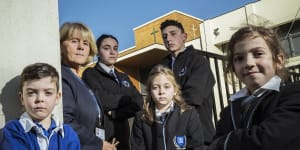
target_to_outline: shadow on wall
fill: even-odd
[[[3,139],[3,129],[1,127],[0,132],[0,143]]]
[[[18,93],[20,85],[20,76],[17,76],[12,79],[13,80],[8,81],[4,87],[3,88],[0,94],[0,102],[2,105],[2,111],[4,115],[5,119],[5,123],[6,122],[10,120],[19,118],[23,111],[22,111],[23,109],[18,96]]]

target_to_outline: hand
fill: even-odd
[[[106,141],[103,141],[103,143],[102,150],[115,150],[116,149],[115,146],[114,146],[110,143]]]
[[[117,145],[119,144],[119,140],[118,142],[114,137],[111,144],[116,148]],[[116,150],[117,150],[118,149],[116,149]]]
[[[117,150],[117,148],[116,148],[119,143],[120,142],[115,140],[117,139],[113,138],[112,143],[106,142],[108,141],[103,141],[103,145],[102,150]]]

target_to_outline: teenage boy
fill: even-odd
[[[192,46],[185,47],[185,43],[187,36],[181,23],[175,20],[167,20],[162,22],[160,26],[165,47],[171,54],[163,59],[161,63],[162,64],[172,69],[175,75],[177,82],[180,84],[183,98],[185,99],[186,103],[196,108],[198,112],[203,129],[205,144],[209,144],[215,132],[214,126],[212,120],[212,109],[213,107],[212,90],[215,82],[208,60],[199,54],[199,50],[194,49]]]

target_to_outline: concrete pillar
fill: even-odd
[[[26,65],[38,62],[46,62],[56,67],[56,68],[60,73],[60,59],[59,36],[58,4],[58,0],[0,0],[0,32],[1,38],[0,43],[1,47],[0,50],[1,54],[0,65],[0,128],[2,128],[6,122],[12,119],[18,118],[22,112],[20,103],[17,94],[19,86],[19,76],[22,70]],[[62,102],[55,108],[55,113],[59,115],[62,119]]]

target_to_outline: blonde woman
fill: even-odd
[[[100,102],[97,99],[91,91],[80,78],[81,68],[85,66],[91,59],[96,53],[97,49],[92,31],[85,25],[81,23],[66,23],[61,26],[60,31],[61,58],[62,66],[61,70],[62,76],[63,109],[64,113],[64,122],[71,125],[78,134],[80,141],[82,150],[87,149],[114,149],[116,142],[111,144],[105,141],[104,136],[105,131],[103,129],[103,114]]]

